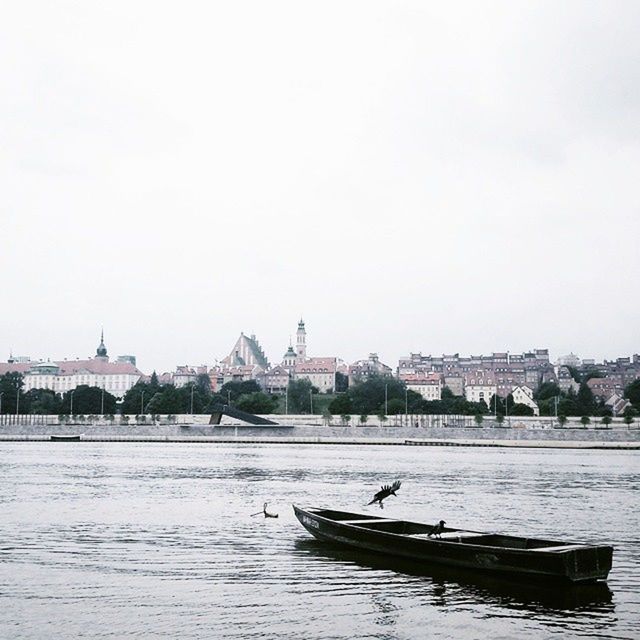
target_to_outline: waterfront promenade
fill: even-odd
[[[164,415],[152,420],[150,416],[143,421],[132,416],[121,425],[118,420],[103,420],[98,417],[79,419],[60,423],[57,416],[28,416],[0,424],[0,441],[47,441],[53,436],[78,436],[82,441],[105,442],[162,442],[298,444],[346,444],[503,447],[640,449],[640,427],[616,422],[606,429],[598,424],[585,427],[573,422],[561,427],[549,419],[515,419],[500,426],[489,420],[478,426],[471,426],[471,422],[456,426],[442,426],[452,424],[451,416],[428,416],[441,419],[430,423],[441,426],[420,426],[420,420],[398,418],[390,424],[357,425],[323,424],[321,416],[269,416],[280,420],[282,424],[271,426],[246,425],[225,415],[221,425],[208,425],[209,415],[180,415],[170,421]],[[316,424],[308,424],[315,419]]]

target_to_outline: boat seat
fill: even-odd
[[[444,532],[438,536],[432,535],[431,536],[427,533],[417,534],[411,534],[411,537],[421,538],[435,540],[441,539],[444,540],[451,540],[455,541],[464,538],[481,537],[486,534],[463,531],[451,531],[449,532]]]
[[[542,547],[530,549],[527,551],[551,551],[555,552],[576,549],[585,547],[584,545],[574,544],[567,545],[563,545],[547,547]]]
[[[363,524],[392,523],[399,521],[395,519],[381,519],[375,518],[377,519],[363,519],[345,520],[335,521],[339,524],[354,524],[356,525]]]

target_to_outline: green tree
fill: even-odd
[[[563,414],[559,414],[558,417],[558,421],[561,427],[564,427],[567,421],[567,416]]]
[[[184,402],[185,401],[184,394],[179,392],[173,385],[163,385],[160,390],[155,392],[147,401],[145,395],[143,414],[151,414],[155,415],[162,414],[182,414],[186,413]],[[141,414],[138,410],[135,414]]]
[[[612,417],[610,415],[606,415],[602,417],[601,421],[605,428],[608,428],[612,421]]]
[[[23,384],[23,375],[18,372],[9,372],[0,376],[1,409],[3,414],[16,414],[16,404],[18,404],[18,411],[23,402],[23,395],[22,390]]]
[[[348,393],[344,393],[337,396],[329,405],[329,411],[334,415],[352,414],[352,406],[351,399]]]
[[[583,415],[580,420],[584,428],[585,427],[586,428],[588,424],[590,424],[591,421],[588,415]]]
[[[533,408],[532,408],[527,405],[520,403],[515,403],[510,410],[510,415],[517,416],[533,416],[534,412]]]
[[[49,389],[31,389],[24,394],[24,399],[25,411],[32,414],[53,415],[57,415],[61,413],[61,407],[62,403],[60,395]]]
[[[236,406],[240,410],[255,414],[272,414],[278,405],[277,399],[263,392],[254,392],[256,393],[245,394],[239,397]]]
[[[389,400],[387,404],[388,415],[397,415],[404,414],[405,410],[405,405],[404,401],[398,398],[394,398]]]
[[[478,427],[481,427],[484,419],[482,414],[480,413],[479,413],[474,416],[474,419]]]
[[[255,393],[261,392],[262,390],[256,380],[248,380],[246,381],[232,381],[224,384],[221,388],[219,393],[225,399],[225,403],[229,401],[234,404],[240,396]]]
[[[630,426],[634,421],[635,417],[638,415],[638,411],[632,406],[625,407],[623,414],[623,419],[626,425],[630,427]]]
[[[349,381],[348,376],[340,372],[336,372],[335,383],[335,392],[339,393],[347,391],[349,385]]]
[[[63,394],[61,404],[59,410],[62,414],[71,415],[98,415],[102,413],[107,414],[115,413],[116,405],[116,398],[110,393],[96,386],[81,385]],[[101,411],[104,404],[104,412]]]
[[[288,387],[288,401],[289,413],[298,414],[309,414],[311,410],[311,398],[313,393],[318,393],[318,389],[307,379],[291,380]]]
[[[375,375],[368,378],[350,387],[348,393],[351,399],[353,412],[359,414],[374,414],[385,402],[385,396],[388,404],[393,400],[401,401],[402,407],[401,413],[404,413],[404,408],[406,395],[406,387],[404,383],[394,378]]]
[[[576,400],[578,415],[585,416],[590,416],[595,413],[596,403],[592,392],[590,388],[586,383],[581,383]]]
[[[559,387],[556,383],[552,382],[543,382],[538,388],[534,394],[534,399],[539,402],[540,401],[552,399],[556,397],[562,395]]]
[[[161,390],[159,386],[140,381],[125,393],[121,406],[121,414],[138,414],[147,412],[147,407],[153,396]],[[151,412],[155,414],[160,412]]]
[[[636,410],[640,411],[640,378],[635,380],[626,386],[624,390],[624,397],[633,405]]]
[[[362,426],[366,425],[366,424],[368,420],[368,414],[362,414],[359,419]]]
[[[496,415],[496,421],[499,427],[500,427],[503,425],[505,418],[504,414],[500,413],[499,413],[497,414]]]

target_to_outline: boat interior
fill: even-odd
[[[344,512],[318,509],[311,511],[317,515],[344,524],[350,525],[368,530],[372,530],[412,537],[412,538],[444,541],[485,546],[515,549],[549,551],[564,551],[583,546],[584,545],[570,544],[560,541],[538,539],[470,531],[444,527],[441,533],[436,537],[429,535],[435,526],[431,525]]]

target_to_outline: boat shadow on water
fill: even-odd
[[[579,585],[559,583],[551,583],[547,580],[521,579],[515,577],[436,565],[418,565],[412,560],[385,556],[364,550],[357,550],[337,544],[310,539],[295,541],[296,552],[313,558],[336,561],[344,565],[352,565],[377,571],[387,571],[425,579],[425,586],[429,587],[434,598],[434,604],[446,606],[450,597],[458,601],[464,598],[472,598],[477,601],[515,609],[582,612],[591,611],[614,611],[613,594],[605,581]]]

